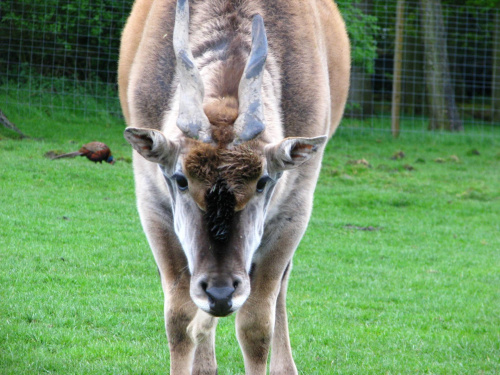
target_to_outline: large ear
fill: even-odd
[[[320,137],[308,138],[285,138],[279,143],[266,146],[265,152],[269,170],[278,172],[295,168],[299,166],[308,160],[327,142],[327,136],[318,136]]]
[[[152,129],[129,127],[125,129],[124,134],[125,139],[129,142],[136,151],[149,161],[163,165],[168,168],[173,168],[177,159],[180,148],[180,146],[176,143],[167,139],[164,134],[160,131]]]

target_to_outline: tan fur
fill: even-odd
[[[212,136],[214,140],[220,147],[224,147],[233,141],[235,136],[233,130],[233,126],[238,116],[238,102],[236,98],[232,96],[228,97],[223,97],[211,100],[204,105],[204,110],[212,126]]]
[[[311,155],[323,152],[324,135],[331,137],[340,123],[348,93],[350,64],[350,48],[344,23],[335,3],[329,0],[191,0],[189,44],[204,84],[203,109],[211,125],[212,144],[186,138],[176,125],[179,94],[172,40],[176,0],[136,0],[123,33],[119,65],[119,86],[120,100],[128,126],[143,129],[145,134],[135,132],[127,138],[134,146],[134,169],[138,210],[158,267],[165,296],[165,321],[169,341],[171,374],[215,374],[217,367],[214,344],[216,320],[202,310],[207,297],[200,287],[204,282],[223,282],[228,278],[239,282],[232,298],[239,308],[236,318],[237,337],[243,352],[246,375],[266,375],[268,353],[272,344],[270,370],[273,375],[298,373],[291,352],[286,313],[286,293],[293,255],[306,229],[311,212],[313,195],[322,160]],[[262,94],[265,130],[256,140],[236,145],[233,125],[239,115],[238,86],[251,46],[251,21],[256,13],[263,17],[269,48],[263,77]],[[221,178],[235,198],[234,221],[227,241],[222,244],[210,240],[205,218],[207,190],[215,186]],[[174,174],[185,174],[189,187],[183,192],[172,192],[165,180],[175,187]],[[258,180],[268,175],[275,189],[256,192]]]
[[[139,46],[143,31],[143,26],[145,23],[149,13],[149,11],[154,0],[143,0],[139,1],[135,1],[131,14],[128,19],[124,30],[122,34],[118,72],[120,102],[122,103],[122,108],[126,122],[130,124],[130,116],[127,102],[128,98],[127,89],[128,91],[129,78],[132,65]]]

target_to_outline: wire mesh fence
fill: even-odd
[[[430,129],[441,131],[461,129],[463,134],[500,138],[500,18],[498,8],[450,4],[443,0],[397,1],[359,0],[355,3],[346,0],[338,2],[344,14],[353,43],[353,64],[350,96],[342,125],[344,129],[391,132],[397,123],[400,132],[428,133]],[[117,1],[111,0],[2,0],[0,6],[0,109],[5,108],[23,113],[42,111],[46,113],[61,110],[68,110],[82,116],[92,116],[103,111],[120,116],[116,82],[119,42],[120,34],[134,0]],[[359,19],[369,14],[370,30]],[[365,53],[367,42],[376,53],[371,56]]]
[[[377,19],[377,53],[373,69],[365,64],[353,64],[351,89],[344,127],[367,128],[374,130],[393,131],[394,122],[399,121],[400,132],[428,133],[429,129],[440,130],[464,130],[462,134],[468,134],[498,138],[500,121],[500,92],[497,87],[500,82],[500,22],[498,8],[443,4],[435,0],[415,1],[386,1],[384,5],[375,1],[363,1],[357,5]],[[451,121],[455,115],[456,124],[436,124],[436,111],[440,111]],[[398,6],[403,7],[398,18]],[[398,21],[400,26],[399,39],[397,31]]]
[[[3,73],[0,79],[0,94],[4,103],[14,104],[22,111],[52,111],[61,109],[74,111],[84,116],[88,116],[103,110],[118,115],[120,111],[117,98],[116,87],[117,65],[120,34],[133,1],[93,0],[74,1],[70,0],[2,0],[0,18],[0,68]]]

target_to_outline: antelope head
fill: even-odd
[[[170,193],[175,232],[184,251],[191,276],[190,292],[192,299],[199,308],[215,316],[225,316],[237,310],[246,300],[250,293],[250,274],[253,258],[261,243],[267,212],[276,186],[284,171],[297,167],[309,159],[327,141],[325,136],[313,138],[286,138],[274,143],[267,143],[259,136],[266,130],[263,112],[262,82],[267,54],[267,39],[262,17],[258,15],[254,16],[252,24],[252,46],[238,89],[238,111],[236,120],[228,127],[230,136],[222,136],[216,133],[203,108],[204,85],[189,47],[189,8],[186,0],[178,0],[173,39],[179,82],[179,95],[177,125],[182,132],[181,136],[175,139],[168,139],[162,131],[142,128],[126,128],[125,137],[137,152],[150,162],[157,164]]]

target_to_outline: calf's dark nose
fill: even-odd
[[[236,288],[225,286],[227,287],[212,287],[205,290],[205,292],[208,296],[209,306],[212,314],[216,316],[227,316],[231,312],[232,304],[232,296]]]

